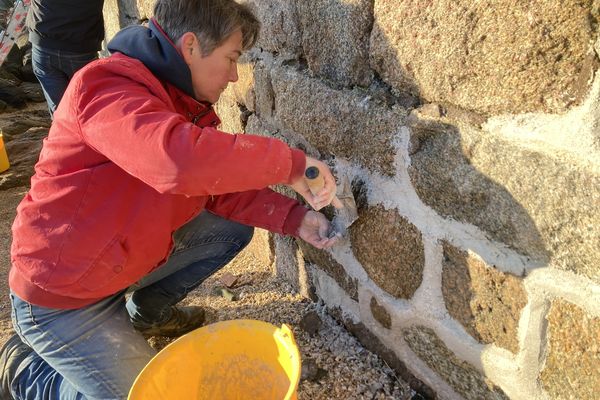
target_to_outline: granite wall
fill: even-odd
[[[350,177],[359,208],[359,220],[350,228],[348,240],[330,251],[320,251],[290,238],[271,237],[277,271],[307,296],[324,301],[338,318],[370,348],[376,351],[425,397],[444,399],[597,399],[600,388],[600,96],[598,24],[600,1],[438,0],[247,0],[264,25],[259,43],[241,60],[239,81],[228,89],[217,106],[224,121],[222,130],[272,135],[330,162],[338,174]],[[141,21],[151,15],[152,1],[106,0],[105,10],[109,37],[124,25]]]

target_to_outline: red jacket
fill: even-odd
[[[11,256],[10,287],[20,297],[36,305],[66,309],[82,307],[125,289],[165,261],[172,247],[172,233],[204,209],[231,220],[285,234],[296,234],[300,222],[307,210],[297,202],[265,188],[269,185],[291,182],[301,175],[305,166],[305,153],[290,148],[280,140],[260,136],[226,134],[215,129],[219,122],[211,107],[200,103],[171,84],[159,81],[139,60],[118,53],[87,66],[75,75],[54,116],[55,120],[46,139],[31,182],[31,189],[19,206],[14,224]]]

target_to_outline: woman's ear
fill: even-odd
[[[176,45],[186,64],[191,65],[193,56],[195,52],[199,51],[199,47],[197,43],[197,39],[195,34],[191,32],[185,32],[179,39],[176,44]]]

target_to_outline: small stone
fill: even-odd
[[[370,393],[371,391],[374,395],[375,394],[380,391],[383,387],[383,384],[379,382],[373,382],[369,387]]]
[[[224,298],[230,301],[235,301],[239,300],[237,294],[225,288],[219,286],[215,286],[212,291],[214,295],[222,296]]]
[[[300,380],[302,381],[306,380],[314,382],[319,368],[315,360],[311,358],[305,358],[302,362],[301,371],[301,375]]]
[[[310,336],[314,336],[320,329],[322,325],[322,321],[316,312],[310,311],[304,315],[299,325],[301,329],[308,333]]]
[[[238,281],[238,277],[234,275],[229,272],[226,272],[220,279],[221,283],[228,288],[233,288],[237,281]]]

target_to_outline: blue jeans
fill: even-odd
[[[98,52],[78,53],[61,50],[47,49],[34,44],[32,47],[32,65],[33,71],[40,83],[49,109],[50,115],[52,116],[62,97],[67,87],[70,80],[77,71],[90,62],[98,58]]]
[[[207,212],[204,212],[174,233],[175,247],[166,263],[132,287],[133,292],[129,300],[125,301],[124,291],[89,306],[73,310],[52,309],[33,305],[11,294],[13,324],[21,339],[34,350],[21,364],[11,385],[11,390],[15,399],[53,400],[80,399],[125,399],[135,378],[155,353],[141,335],[134,330],[130,320],[150,323],[159,319],[168,312],[170,307],[185,297],[187,293],[228,262],[248,244],[252,236],[253,228],[223,219]]]

